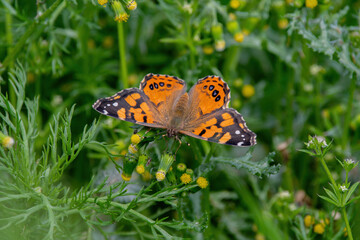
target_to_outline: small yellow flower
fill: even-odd
[[[129,17],[130,16],[126,13],[122,13],[124,14],[117,15],[114,19],[115,21],[120,22],[127,22],[127,21]]]
[[[344,236],[347,237],[348,235],[346,226],[343,230]]]
[[[165,172],[160,170],[161,171],[157,171],[156,175],[156,179],[159,181],[163,181],[165,179],[166,173]]]
[[[237,33],[234,35],[235,42],[236,41],[241,43],[242,42],[243,42],[245,35],[241,32]]]
[[[127,9],[131,10],[135,10],[137,8],[137,4],[135,0],[130,0],[126,2],[126,5]]]
[[[126,155],[127,154],[127,150],[125,149],[121,151],[120,154],[121,155]],[[115,154],[115,153],[114,152],[114,154]]]
[[[309,227],[308,228],[314,224],[315,222],[315,221],[314,217],[310,215],[306,215],[304,219],[304,223],[305,227]]]
[[[111,5],[115,13],[115,17],[114,20],[120,22],[127,22],[129,16],[126,12],[122,5],[119,1],[113,1]]]
[[[103,40],[102,45],[104,48],[109,49],[113,47],[114,45],[114,38],[111,36],[105,36]]]
[[[295,1],[293,0],[286,0],[287,5],[288,4],[291,4]]]
[[[283,19],[278,20],[278,27],[281,29],[286,29],[288,25],[289,24],[288,19],[285,18]]]
[[[137,149],[136,145],[132,144],[128,147],[128,151],[130,154],[134,154],[138,152],[138,147]]]
[[[108,0],[98,0],[98,3],[103,6],[106,7],[106,5],[104,5],[108,3]]]
[[[2,146],[6,148],[11,148],[14,144],[14,139],[12,137],[8,136],[4,136],[2,140],[1,141]]]
[[[241,3],[241,1],[237,0],[231,0],[229,4],[231,8],[236,9],[240,7]]]
[[[187,184],[191,182],[192,180],[191,175],[187,173],[185,173],[181,175],[180,179],[182,183]]]
[[[318,1],[316,0],[306,0],[305,4],[307,8],[311,8],[311,9],[316,7],[318,5]]]
[[[132,144],[138,144],[141,140],[140,136],[138,134],[134,134],[131,136],[131,140]]]
[[[226,44],[224,40],[218,40],[220,41],[216,41],[215,44],[215,49],[220,52],[224,50],[226,45]]]
[[[320,221],[320,225],[321,224],[324,226],[322,227],[326,227],[327,224],[328,226],[330,222],[328,218],[324,218],[326,219],[321,219]]]
[[[199,187],[203,189],[207,187],[209,183],[208,183],[207,179],[203,177],[199,177],[196,181],[196,182]]]
[[[204,53],[204,54],[209,55],[210,55],[214,52],[214,48],[213,47],[209,45],[205,45],[205,47],[204,45],[202,49]]]
[[[145,167],[143,165],[140,165],[136,166],[136,172],[139,174],[143,174],[145,171]]]
[[[244,85],[242,89],[242,93],[245,98],[249,98],[253,96],[254,96],[255,92],[255,88],[252,85],[248,84],[246,85]]]
[[[323,225],[319,223],[315,225],[314,228],[314,232],[321,235],[324,233],[325,229]]]

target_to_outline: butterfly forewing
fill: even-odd
[[[110,97],[98,99],[93,105],[93,108],[100,113],[109,116],[123,120],[142,125],[153,127],[162,127],[161,123],[158,121],[159,116],[156,109],[145,94],[140,90],[136,88],[129,88],[121,91]]]

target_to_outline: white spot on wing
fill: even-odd
[[[114,107],[117,107],[118,105],[117,101],[116,103],[115,101],[113,104]]]
[[[239,146],[241,146],[245,143],[243,142],[238,142],[237,145]]]
[[[108,111],[104,110],[103,109],[103,114],[107,115],[108,113]]]
[[[241,135],[241,137],[245,137],[245,135]]]
[[[237,130],[236,129],[235,134],[240,134],[240,132],[241,131]]]
[[[110,104],[107,104],[107,106],[110,106]]]

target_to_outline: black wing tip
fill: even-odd
[[[99,99],[92,105],[92,107],[93,109],[97,111],[98,111],[98,108],[101,104],[103,100],[103,98]]]

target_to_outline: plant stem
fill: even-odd
[[[186,32],[187,36],[186,35],[187,40],[187,44],[189,48],[190,52],[190,66],[191,70],[194,70],[196,66],[195,59],[195,55],[196,51],[193,42],[192,34],[190,20],[190,15],[187,15],[186,17],[185,24],[186,28]]]
[[[353,102],[354,94],[356,87],[356,74],[353,74],[350,85],[349,90],[349,95],[346,112],[345,115],[343,133],[342,146],[343,150],[345,150],[348,143],[349,125],[350,126],[351,115]]]
[[[11,55],[12,51],[13,40],[13,36],[11,27],[12,23],[12,17],[10,12],[8,11],[6,11],[5,18],[6,37],[7,51],[7,56]],[[16,96],[13,88],[9,86],[9,95],[10,101],[14,106],[16,103]],[[14,64],[12,60],[9,64],[10,68],[14,68],[13,67]],[[9,4],[12,1],[8,0]]]
[[[128,88],[127,66],[126,59],[125,41],[124,30],[124,26],[122,22],[118,22],[117,24],[118,34],[119,55],[120,61],[119,76],[119,88]]]
[[[342,215],[345,222],[346,228],[348,235],[349,240],[353,240],[353,238],[351,230],[347,216],[346,210],[345,207],[342,207],[341,212],[342,210]]]
[[[7,55],[2,64],[2,71],[0,71],[0,75],[3,70],[4,70],[11,65],[11,63],[23,48],[26,42],[31,36],[39,24],[53,13],[56,9],[63,1],[61,0],[57,0],[38,18],[33,20],[32,24],[28,27],[26,32],[24,34],[18,41],[12,50],[10,55]]]
[[[325,171],[328,176],[329,180],[330,178],[331,183],[334,187],[334,188],[339,195],[339,191],[338,191],[336,183],[331,174],[330,170],[328,168],[324,159],[324,156],[322,155],[321,154],[320,159],[321,163]]]

